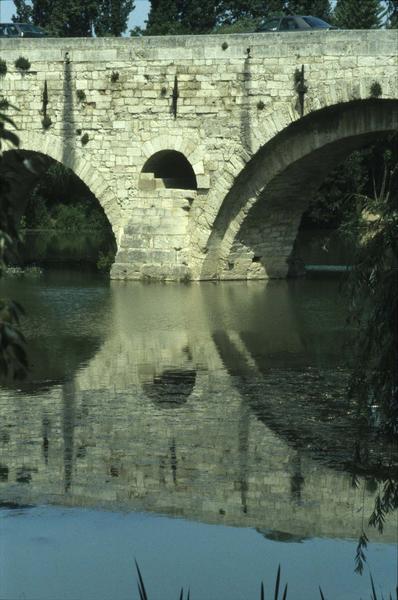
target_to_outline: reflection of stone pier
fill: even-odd
[[[222,326],[240,358],[252,370],[256,369],[255,355],[234,328],[238,323],[250,333],[248,313],[233,317],[228,309],[225,322],[212,320],[217,312],[211,286],[155,286],[150,289],[139,285],[127,287],[116,285],[112,289],[108,327],[109,335],[93,358],[74,375],[73,381],[54,386],[39,396],[2,391],[0,397],[0,499],[27,503],[45,502],[82,506],[102,506],[112,509],[152,511],[202,521],[257,528],[266,535],[287,539],[319,536],[356,538],[360,532],[362,508],[366,519],[372,513],[375,491],[370,482],[360,478],[358,488],[353,487],[351,474],[326,467],[312,458],[303,450],[288,443],[267,426],[267,414],[259,418],[245,393],[238,371],[243,369],[236,356],[233,369],[228,372],[221,357],[227,345],[216,344],[215,328]],[[291,330],[290,347],[292,352],[305,346],[305,337],[297,328],[293,314],[285,307],[284,317],[286,330]],[[372,540],[395,541],[395,524],[391,518],[382,538],[372,529],[367,533]],[[285,380],[276,385],[274,402],[284,399],[293,382]],[[228,307],[229,289],[225,288],[221,308]],[[176,402],[163,402],[167,388]],[[261,399],[263,381],[259,378],[257,390]],[[134,300],[134,320],[130,309]]]

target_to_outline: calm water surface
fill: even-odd
[[[0,390],[0,593],[0,599],[136,599],[134,558],[140,563],[152,599],[174,599],[181,585],[190,586],[192,600],[257,600],[262,579],[271,590],[279,562],[293,600],[317,599],[320,584],[328,599],[351,600],[369,596],[369,567],[361,577],[353,573],[356,539],[371,513],[381,477],[395,451],[361,424],[344,396],[350,357],[344,303],[333,280],[176,285],[106,282],[86,274],[48,273],[38,280],[10,279],[1,283],[1,293],[22,301],[28,314],[24,327],[28,340],[31,368],[28,378]],[[381,591],[393,591],[397,575],[397,519],[389,519],[382,536],[370,527],[368,563]]]

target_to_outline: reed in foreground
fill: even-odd
[[[281,568],[279,564],[276,578],[273,597],[267,594],[267,599],[280,600],[287,600],[288,588],[287,582],[284,587],[281,584]],[[135,564],[137,572],[137,583],[139,594],[139,600],[150,600],[146,590],[141,572],[136,560]],[[396,589],[395,597],[390,593],[388,597],[378,595],[376,591],[372,575],[370,575],[371,591],[370,600],[398,600],[398,585]],[[177,600],[192,600],[189,588],[185,596],[183,587],[181,589]],[[260,600],[266,600],[264,583],[261,581],[260,594]],[[328,600],[320,587],[319,587],[320,600]]]

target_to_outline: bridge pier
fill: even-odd
[[[152,280],[165,280],[180,281],[190,279],[188,220],[191,205],[196,195],[196,191],[181,189],[168,189],[164,187],[161,179],[156,179],[155,190],[141,191],[140,198],[136,200],[133,213],[123,231],[119,246],[111,272],[111,279]]]

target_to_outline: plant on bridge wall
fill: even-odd
[[[379,82],[375,81],[371,84],[370,89],[370,97],[373,98],[379,98],[382,94],[382,88]]]
[[[86,99],[86,95],[84,91],[85,90],[79,89],[76,91],[76,95],[79,102],[84,102]]]
[[[303,64],[301,69],[296,68],[294,75],[294,88],[298,96],[298,101],[300,116],[303,117],[304,113],[304,103],[305,95],[308,91],[308,87],[307,83],[305,79],[305,69]]]
[[[52,121],[50,117],[47,114],[43,116],[42,122],[42,126],[44,130],[48,130],[51,126],[52,125]]]
[[[172,113],[175,120],[177,117],[178,100],[179,96],[178,81],[177,75],[175,75],[174,82],[174,84],[172,94]]]
[[[5,76],[7,72],[7,65],[5,60],[4,59],[0,59],[0,76]]]
[[[26,58],[21,56],[15,60],[15,67],[19,70],[24,72],[29,70],[31,66],[31,64],[29,60]]]
[[[259,110],[263,110],[265,107],[265,103],[261,100],[259,101],[258,101],[257,105],[257,109]]]
[[[47,115],[47,107],[49,102],[48,95],[48,91],[47,82],[45,79],[44,84],[42,98],[42,113],[44,117]]]
[[[89,135],[86,133],[84,133],[81,138],[81,143],[84,147],[89,141]]]
[[[119,79],[119,72],[115,71],[112,71],[111,75],[111,79],[110,77],[112,83],[116,83]]]

